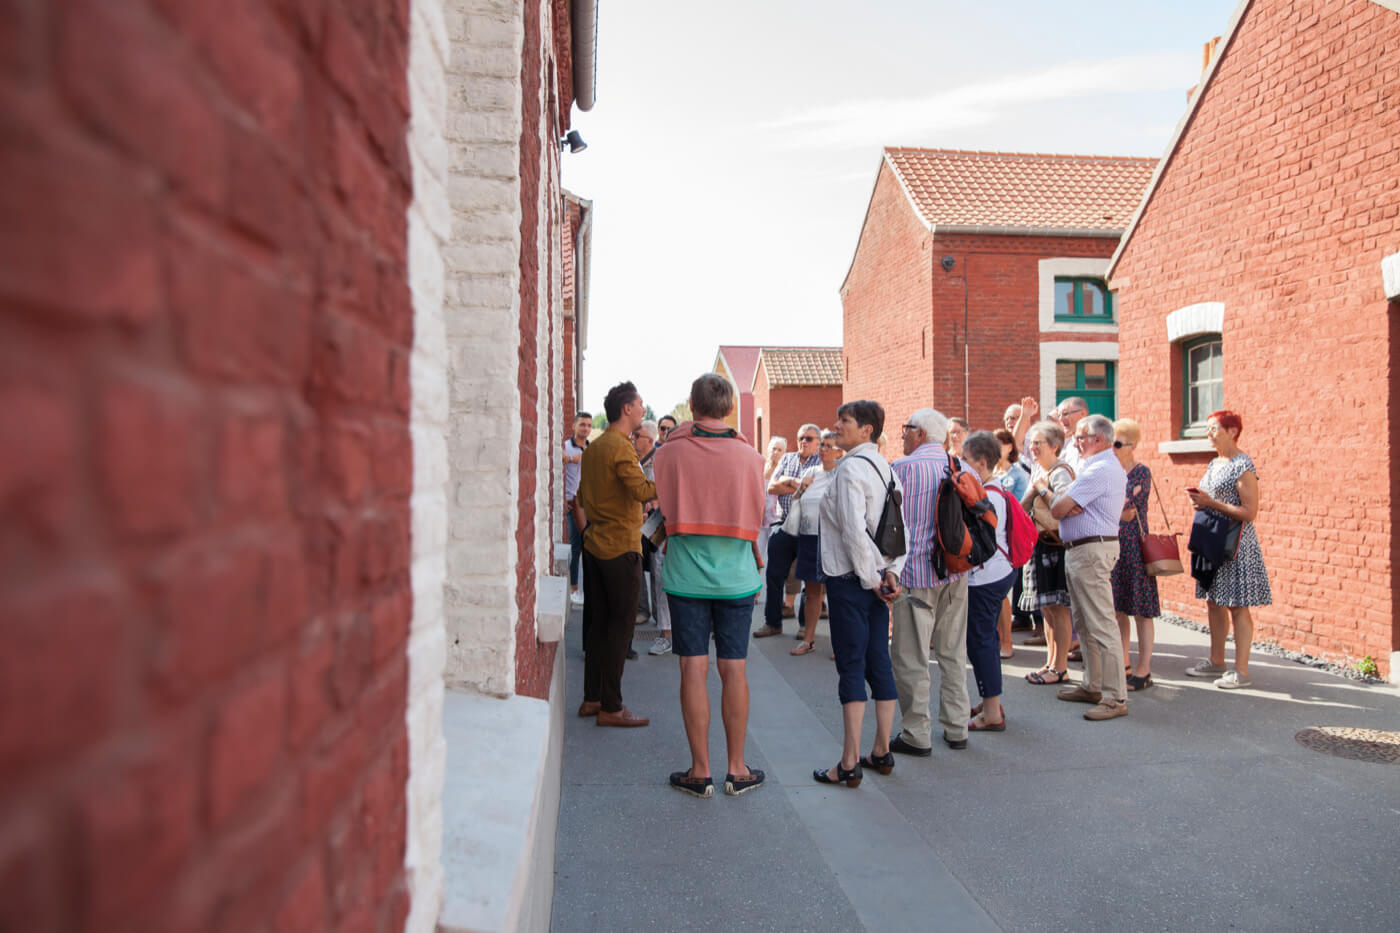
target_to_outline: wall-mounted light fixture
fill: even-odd
[[[582,138],[580,134],[577,130],[571,130],[560,140],[561,148],[567,147],[571,153],[578,153],[583,151],[587,148],[587,144]]]

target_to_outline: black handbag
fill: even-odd
[[[902,512],[902,497],[891,476],[887,483],[886,496],[875,532],[870,536],[883,557],[891,560],[906,554],[906,535]],[[856,458],[867,462],[879,474],[879,469],[872,460],[862,456]]]

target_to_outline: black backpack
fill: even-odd
[[[888,559],[898,558],[906,553],[906,536],[901,506],[903,497],[895,485],[892,472],[887,484],[886,496],[875,533],[871,536],[882,556]],[[866,462],[879,473],[878,467],[868,458],[859,455],[857,458]]]

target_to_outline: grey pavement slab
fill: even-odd
[[[566,729],[553,930],[824,930],[983,929],[1084,930],[1228,928],[1247,930],[1400,930],[1400,765],[1346,760],[1302,747],[1293,735],[1313,725],[1400,730],[1400,690],[1362,684],[1271,656],[1253,656],[1253,688],[1230,692],[1181,674],[1208,646],[1204,634],[1159,623],[1153,688],[1129,695],[1130,716],[1101,724],[1082,720],[1084,706],[1055,700],[1055,688],[1032,686],[1022,676],[1043,664],[1044,649],[1020,647],[1004,667],[1008,731],[972,737],[966,752],[936,745],[928,760],[901,757],[890,777],[869,773],[857,790],[817,785],[810,771],[839,757],[840,709],[824,622],[813,655],[791,658],[792,634],[752,642],[748,669],[752,697],[746,759],[769,773],[767,785],[743,797],[696,800],[667,788],[666,775],[689,764],[677,697],[677,661],[645,655],[653,630],[637,628],[638,661],[628,663],[623,687],[628,708],[652,717],[652,726],[635,730],[603,729],[571,715],[580,698],[582,667],[576,609],[566,634],[568,725]],[[711,669],[711,760],[724,762],[718,678]],[[873,732],[873,711],[867,711],[865,745]]]

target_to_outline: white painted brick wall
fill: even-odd
[[[451,47],[445,82],[446,193],[451,215],[451,234],[443,255],[446,273],[444,332],[450,350],[447,361],[449,397],[446,449],[451,472],[447,500],[446,579],[444,593],[447,684],[505,697],[515,691],[516,562],[515,525],[519,509],[518,462],[520,428],[518,376],[520,231],[521,217],[519,173],[522,95],[520,65],[524,36],[522,4],[505,0],[446,0],[445,28]]]
[[[448,152],[443,132],[447,95],[444,69],[449,48],[442,0],[413,0],[410,26],[409,83],[412,118],[408,137],[415,196],[408,213],[409,277],[414,310],[414,344],[410,366],[414,489],[411,501],[413,613],[408,644],[409,685],[406,712],[410,762],[406,792],[407,828],[405,866],[410,892],[410,910],[405,929],[414,933],[429,933],[436,928],[443,895],[441,805],[445,748],[442,730],[443,679],[446,651],[443,611],[443,589],[446,570],[448,465],[446,435],[449,406],[445,324],[443,314],[445,290],[443,247],[451,234],[451,216],[446,204]]]

